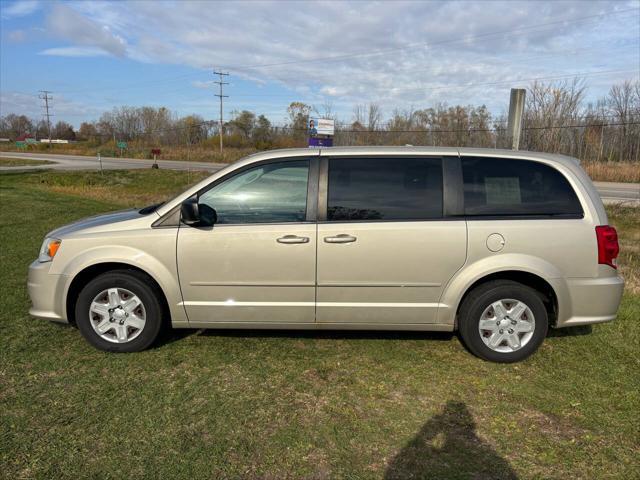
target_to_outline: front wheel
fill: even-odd
[[[469,293],[461,306],[459,313],[459,332],[463,342],[472,353],[484,359],[496,362],[507,363],[521,361],[536,351],[545,339],[548,329],[548,317],[546,309],[539,293],[520,283],[504,280],[495,280],[479,286]]]
[[[162,310],[157,291],[150,286],[149,280],[144,274],[131,270],[118,270],[99,275],[88,283],[81,291],[76,304],[75,315],[78,328],[87,341],[100,350],[115,352],[134,352],[143,350],[150,346],[159,334],[162,324]]]

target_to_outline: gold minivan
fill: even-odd
[[[296,149],[258,153],[227,167],[163,204],[91,217],[48,233],[38,258],[30,267],[28,283],[34,317],[75,324],[86,339],[99,349],[117,352],[135,352],[151,346],[164,325],[182,328],[415,330],[457,331],[470,352],[490,361],[513,362],[526,358],[541,345],[550,326],[557,328],[614,320],[624,286],[616,268],[618,243],[615,229],[607,225],[607,216],[599,195],[576,159],[558,155],[497,150],[412,147],[342,147],[316,150]]]

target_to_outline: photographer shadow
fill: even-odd
[[[424,479],[446,479],[450,478],[467,479],[517,479],[517,475],[506,460],[501,457],[492,447],[477,436],[475,423],[466,405],[461,402],[449,401],[445,406],[443,412],[427,421],[418,433],[390,462],[384,476],[385,480]]]

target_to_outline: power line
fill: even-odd
[[[497,82],[470,83],[459,85],[452,85],[428,87],[395,88],[394,92],[431,91],[462,88],[467,89],[474,87],[489,86],[522,82],[531,82],[539,80],[555,80],[574,77],[588,77],[611,74],[634,73],[639,73],[639,69],[625,69],[623,70],[612,70],[577,72],[562,75],[544,76],[496,81]],[[295,92],[290,94],[234,94],[234,97],[245,98],[299,98]],[[317,93],[313,93],[308,96],[320,97],[321,95]],[[332,97],[336,98],[347,97],[344,95]],[[302,99],[306,98],[301,94]]]
[[[140,82],[131,83],[119,86],[101,86],[83,89],[63,90],[58,90],[59,93],[66,93],[73,94],[89,92],[95,92],[96,90],[103,91],[121,91],[124,89],[131,89],[146,88],[151,85],[182,82],[187,78],[203,75],[204,71],[199,71],[197,72],[193,72],[163,79],[157,79]]]
[[[201,126],[212,127],[217,123],[213,120],[209,120],[193,124],[180,126],[176,126],[163,128],[159,128],[142,132],[135,132],[134,137],[152,135],[158,133],[171,132],[176,131],[193,129]],[[98,133],[94,136],[105,137],[110,137],[113,135],[110,133]]]
[[[587,124],[577,125],[553,125],[533,127],[526,127],[522,130],[539,130],[554,129],[577,128],[583,128],[587,127],[589,128],[598,127],[621,126],[636,125],[640,125],[640,121],[635,121],[631,122],[602,123]]]
[[[344,129],[337,127],[335,132],[342,133],[375,134],[402,133],[470,133],[495,132],[499,130],[506,130],[506,127],[484,128],[450,129],[443,130],[441,129],[431,129],[427,128],[419,130],[413,129],[412,130],[398,129],[368,130]],[[632,122],[598,123],[590,124],[559,125],[555,126],[551,125],[547,126],[529,127],[524,127],[523,130],[538,130],[555,129],[578,128],[585,128],[617,126],[640,125],[640,121],[634,121]],[[306,129],[287,126],[271,126],[280,130],[297,131],[306,131]]]
[[[467,134],[482,133],[496,133],[506,130],[506,126],[499,126],[497,125],[492,128],[468,128],[446,129],[431,128],[417,129],[389,129],[367,130],[360,130],[349,128],[341,128],[337,125],[336,133],[349,133],[361,135],[373,135],[407,133],[408,134],[428,134],[432,135],[452,133],[463,133]],[[523,128],[523,131],[528,131],[585,128],[598,128],[622,126],[640,125],[640,121],[631,121],[629,122],[615,122],[583,124],[557,125],[533,126]],[[158,133],[176,131],[195,128],[203,126],[210,127],[214,124],[214,121],[204,121],[199,123],[185,126],[177,126],[158,129],[137,133],[132,139]],[[271,124],[271,128],[277,132],[296,131],[307,131],[307,128],[298,128],[285,125],[285,126]],[[96,135],[100,137],[109,137],[112,135],[105,133]]]
[[[338,61],[354,58],[379,55],[417,48],[424,48],[448,44],[458,43],[476,39],[509,34],[513,34],[529,30],[533,30],[544,27],[563,25],[582,22],[611,15],[618,15],[623,13],[636,12],[640,11],[637,7],[628,9],[576,18],[571,20],[561,20],[507,30],[489,32],[473,35],[460,37],[459,36],[454,39],[444,40],[435,42],[417,43],[389,49],[371,50],[357,53],[323,57],[315,57],[311,59],[296,60],[265,64],[243,65],[228,65],[225,67],[237,70],[246,69],[254,69],[299,64]]]
[[[213,74],[219,76],[219,80],[213,82],[219,85],[219,94],[215,95],[215,96],[219,97],[220,108],[219,117],[219,127],[220,149],[220,153],[223,154],[223,136],[224,132],[223,113],[223,98],[228,98],[228,95],[223,95],[223,85],[228,85],[228,82],[223,82],[223,76],[229,76],[229,72],[215,71],[214,69]]]
[[[506,84],[510,84],[522,82],[529,82],[541,80],[554,80],[573,77],[587,77],[610,74],[623,73],[637,73],[639,69],[633,69],[629,70],[611,70],[591,72],[577,72],[569,74],[537,77],[521,79],[513,79],[495,82],[481,83],[469,83],[461,85],[430,87],[425,88],[421,87],[401,89],[396,89],[395,91],[405,92],[418,91],[430,91],[451,89],[460,88],[468,88],[482,86],[488,86]]]
[[[475,87],[490,86],[544,80],[557,80],[575,77],[589,77],[612,74],[631,73],[638,73],[637,69],[629,70],[610,70],[590,72],[576,72],[568,74],[515,79],[494,82],[474,83],[470,83],[459,85],[453,85],[429,87],[396,88],[394,92],[411,92],[415,91],[422,92],[462,88],[467,89]],[[266,94],[260,95],[260,97],[267,98],[271,97],[276,98],[301,98],[293,94]],[[254,97],[254,95],[246,94],[248,95],[236,95],[239,97]],[[331,98],[344,98],[348,96],[337,96]]]
[[[531,63],[531,61],[545,58],[569,56],[573,59],[581,53],[588,55],[596,55],[600,51],[610,51],[612,47],[609,45],[603,45],[599,42],[598,46],[584,46],[580,48],[574,48],[545,52],[539,52],[533,55],[529,54],[512,57],[507,60],[500,60],[504,57],[497,56],[493,53],[484,54],[481,59],[474,53],[474,59],[478,62],[474,65],[486,65],[492,67],[496,65],[513,65],[520,62],[524,62]],[[411,67],[409,68],[398,68],[394,69],[394,73],[410,73],[433,72],[432,68],[425,69],[421,67]],[[630,54],[635,54],[638,47],[640,46],[640,42],[636,42],[624,45],[622,48],[628,48],[633,47],[636,49]],[[618,58],[613,58],[609,55],[606,60],[618,60]],[[626,55],[620,55],[620,60],[626,60]],[[621,47],[616,46],[616,53],[620,53]]]

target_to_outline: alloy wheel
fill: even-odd
[[[480,336],[487,347],[494,351],[502,353],[508,353],[516,351],[525,346],[532,338],[535,328],[535,319],[530,307],[521,301],[513,299],[502,299],[492,303],[483,311],[478,325]]]
[[[95,332],[104,340],[115,343],[127,343],[138,337],[144,328],[146,320],[146,312],[143,304],[139,297],[129,290],[122,288],[113,287],[102,291],[96,295],[90,305],[89,312],[90,322]]]

